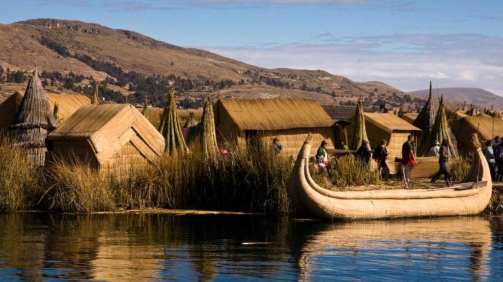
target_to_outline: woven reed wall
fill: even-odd
[[[75,159],[79,161],[84,164],[88,164],[92,169],[99,170],[100,167],[95,155],[94,151],[90,144],[88,140],[84,139],[64,139],[48,140],[47,145],[52,158],[66,162],[72,163]]]
[[[142,155],[138,149],[130,142],[122,147],[120,151],[116,153],[110,158],[104,162],[100,166],[100,172],[107,176],[113,176],[119,178],[129,175],[131,171],[139,169],[146,167],[149,163],[146,157]]]

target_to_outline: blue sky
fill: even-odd
[[[53,18],[78,20],[97,23],[113,28],[133,30],[162,41],[185,47],[201,48],[248,63],[269,68],[286,67],[304,69],[321,69],[359,81],[381,81],[405,91],[409,91],[427,88],[430,79],[435,87],[479,87],[503,96],[503,1],[491,0],[425,0],[419,1],[373,0],[196,0],[19,0],[15,1],[2,1],[0,13],[0,24],[36,18]]]

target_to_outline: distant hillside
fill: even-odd
[[[435,97],[439,95],[443,94],[446,99],[450,99],[457,100],[462,102],[466,101],[467,105],[473,104],[490,109],[492,105],[499,110],[503,108],[503,97],[497,95],[483,89],[477,88],[438,88],[433,90],[433,94]],[[428,89],[424,90],[414,91],[410,93],[417,95],[427,97],[429,93]]]
[[[424,104],[425,98],[408,94],[381,82],[354,82],[347,78],[319,70],[267,69],[254,66],[199,49],[183,48],[153,39],[132,31],[113,29],[96,24],[75,21],[48,19],[36,19],[0,26],[0,81],[4,80],[4,87],[0,91],[0,95],[6,95],[14,86],[5,87],[5,83],[17,83],[20,89],[25,88],[23,73],[28,77],[35,63],[42,74],[45,86],[61,92],[68,92],[72,91],[89,95],[95,82],[101,82],[100,95],[116,102],[125,102],[124,94],[128,95],[127,101],[131,103],[142,103],[148,95],[151,104],[162,107],[171,84],[176,85],[179,100],[185,99],[185,105],[192,105],[190,101],[200,99],[201,95],[212,93],[216,97],[255,98],[253,97],[285,97],[314,98],[322,104],[354,104],[358,98],[363,99],[364,106],[378,108],[380,104],[386,103],[388,107],[398,108],[402,106],[407,110],[416,110]],[[452,107],[456,107],[456,103],[452,101]]]

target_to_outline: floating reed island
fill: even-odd
[[[340,138],[347,139],[346,126],[352,140],[370,139],[375,146],[382,138],[390,141],[390,151],[393,156],[399,156],[399,148],[406,135],[413,134],[428,142],[434,137],[425,136],[423,131],[390,113],[364,113],[361,101],[354,111],[356,117],[344,122],[335,122],[314,99],[216,99],[205,97],[204,108],[193,112],[177,109],[172,87],[163,112],[149,108],[147,98],[142,112],[128,104],[101,104],[96,87],[92,99],[79,95],[45,94],[35,71],[24,93],[15,93],[0,105],[0,128],[3,132],[0,141],[0,209],[9,211],[35,209],[85,213],[134,209],[203,209],[281,214],[291,214],[305,209],[295,204],[296,197],[289,196],[288,191],[295,159],[308,133],[312,133],[312,146],[307,150],[305,146],[301,155],[314,155],[322,139],[327,141],[330,152],[335,152],[337,163],[332,178],[327,178],[310,166],[313,178],[326,182],[329,189],[350,190],[357,186],[369,190],[384,186],[378,171],[362,164],[348,151],[343,152],[332,149]],[[430,131],[438,137],[450,133],[450,124],[439,109],[436,119],[439,123],[432,124]],[[460,158],[451,167],[460,182],[471,167],[466,160]],[[495,211],[501,210],[503,197],[496,189],[488,209]],[[437,170],[436,160],[424,161],[429,170],[416,169],[421,177],[427,177]],[[277,139],[283,147],[279,154],[272,147],[272,139]],[[395,166],[390,157],[390,168]],[[489,126],[483,124],[481,131]]]

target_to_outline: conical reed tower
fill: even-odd
[[[350,147],[350,149],[355,150],[359,148],[362,143],[364,139],[368,140],[366,132],[365,122],[365,118],[362,103],[360,99],[358,99],[355,114],[354,129],[352,141]]]
[[[45,154],[47,150],[45,146],[45,140],[48,134],[54,130],[58,125],[43,88],[37,72],[36,66],[33,75],[29,81],[15,119],[10,127],[10,131],[14,139],[17,146],[23,147],[28,149],[28,157],[31,163],[35,166],[43,166],[45,162]]]
[[[425,105],[419,113],[416,119],[413,123],[413,125],[421,129],[423,133],[421,142],[420,146],[422,149],[425,140],[427,139],[435,120],[436,113],[434,109],[432,98],[432,82],[430,81],[429,97]]]
[[[96,83],[94,88],[92,100],[91,98],[91,104],[100,104],[99,97],[99,83]]]
[[[202,145],[204,159],[208,162],[216,162],[218,154],[218,147],[216,137],[216,130],[215,126],[213,106],[211,97],[208,95],[205,100],[202,119],[201,145]]]
[[[174,156],[180,153],[188,153],[188,148],[184,140],[182,132],[178,119],[176,111],[176,105],[174,97],[175,87],[173,86],[170,92],[167,103],[162,115],[159,130],[165,139],[165,153],[170,156]]]
[[[451,139],[449,133],[449,125],[448,123],[442,96],[440,100],[440,103],[438,111],[436,115],[435,121],[432,127],[429,135],[424,139],[423,146],[421,147],[419,152],[420,156],[428,156],[429,151],[434,144],[435,140],[442,142],[443,139],[447,139],[449,146],[448,151],[449,149],[449,156],[454,158],[458,156],[457,151],[454,147]]]
[[[149,119],[150,114],[149,111],[148,106],[149,108],[148,101],[148,94],[145,99],[144,106],[142,111],[142,115],[146,118]]]

